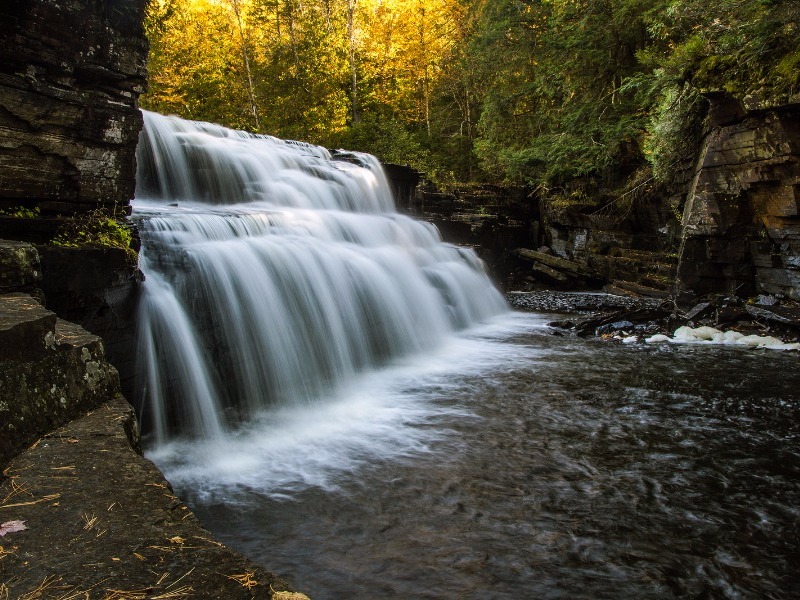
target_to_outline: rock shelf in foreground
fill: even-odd
[[[133,410],[120,395],[92,412],[48,434],[10,462],[5,471],[6,478],[0,486],[0,522],[22,521],[27,529],[7,534],[0,539],[0,597],[63,598],[271,598],[274,590],[286,589],[274,576],[213,539],[210,533],[201,527],[193,513],[177,498],[159,470],[133,448],[138,441]]]

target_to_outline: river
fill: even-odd
[[[214,445],[177,441],[152,455],[204,524],[221,540],[284,577],[315,600],[349,598],[786,598],[800,597],[800,403],[797,353],[694,345],[627,345],[555,335],[545,324],[555,316],[513,312],[457,335],[436,349],[365,374],[334,396],[303,407],[265,412],[235,438]]]
[[[796,353],[696,345],[623,345],[558,335],[546,325],[553,316],[510,311],[473,251],[444,243],[434,226],[395,212],[390,188],[375,157],[353,153],[335,156],[323,148],[145,112],[137,159],[137,197],[132,210],[143,241],[139,264],[146,276],[139,315],[139,413],[148,453],[213,534],[319,600],[353,598],[800,598],[798,391],[800,378]]]

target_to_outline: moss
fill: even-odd
[[[77,248],[86,247],[94,247],[119,248],[124,250],[132,263],[136,263],[138,256],[132,245],[133,237],[131,227],[127,222],[117,219],[105,209],[98,209],[68,218],[59,228],[51,243],[56,246]]]
[[[17,218],[33,219],[40,216],[40,210],[38,207],[28,208],[21,206],[15,206],[4,209],[0,209],[0,216],[5,216]]]

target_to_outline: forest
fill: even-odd
[[[797,101],[800,90],[800,0],[151,0],[145,25],[150,42],[149,91],[141,99],[142,108],[271,135],[374,153],[384,161],[413,165],[441,187],[480,182],[520,185],[581,195],[588,184],[620,195],[646,182],[666,188],[693,161],[710,93],[727,93],[751,110]]]

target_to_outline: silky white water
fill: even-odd
[[[227,435],[215,440],[176,439],[153,448],[148,454],[167,474],[173,485],[189,494],[195,502],[218,504],[248,504],[259,498],[287,501],[309,488],[335,493],[342,482],[358,479],[358,471],[380,462],[401,463],[431,453],[441,453],[444,442],[454,436],[448,423],[477,419],[474,411],[453,401],[454,381],[469,376],[489,379],[511,368],[519,361],[533,361],[541,353],[539,349],[508,344],[504,341],[517,332],[547,329],[543,316],[508,313],[493,319],[491,323],[451,336],[435,349],[395,360],[382,368],[363,372],[324,397],[302,405],[286,405],[255,413],[250,421]]]
[[[443,243],[433,226],[396,213],[388,184],[375,157],[350,153],[351,162],[335,160],[322,148],[144,112],[145,125],[137,153],[137,196],[133,209],[142,240],[141,267],[146,276],[139,323],[140,412],[144,428],[160,446],[179,436],[218,440],[238,436],[253,423],[285,410],[313,410],[310,405],[338,397],[365,373],[372,373],[395,360],[435,350],[451,340],[453,334],[508,311],[505,302],[486,275],[481,262],[472,251]]]
[[[744,351],[740,345],[614,344],[551,334],[545,316],[509,312],[473,253],[441,243],[434,228],[394,213],[385,182],[371,157],[355,156],[361,166],[330,159],[323,149],[148,114],[139,154],[139,193],[133,210],[143,239],[142,265],[146,278],[140,323],[141,414],[148,437],[147,452],[214,536],[286,578],[314,598],[779,598],[798,597],[797,550],[800,378],[794,354]]]

